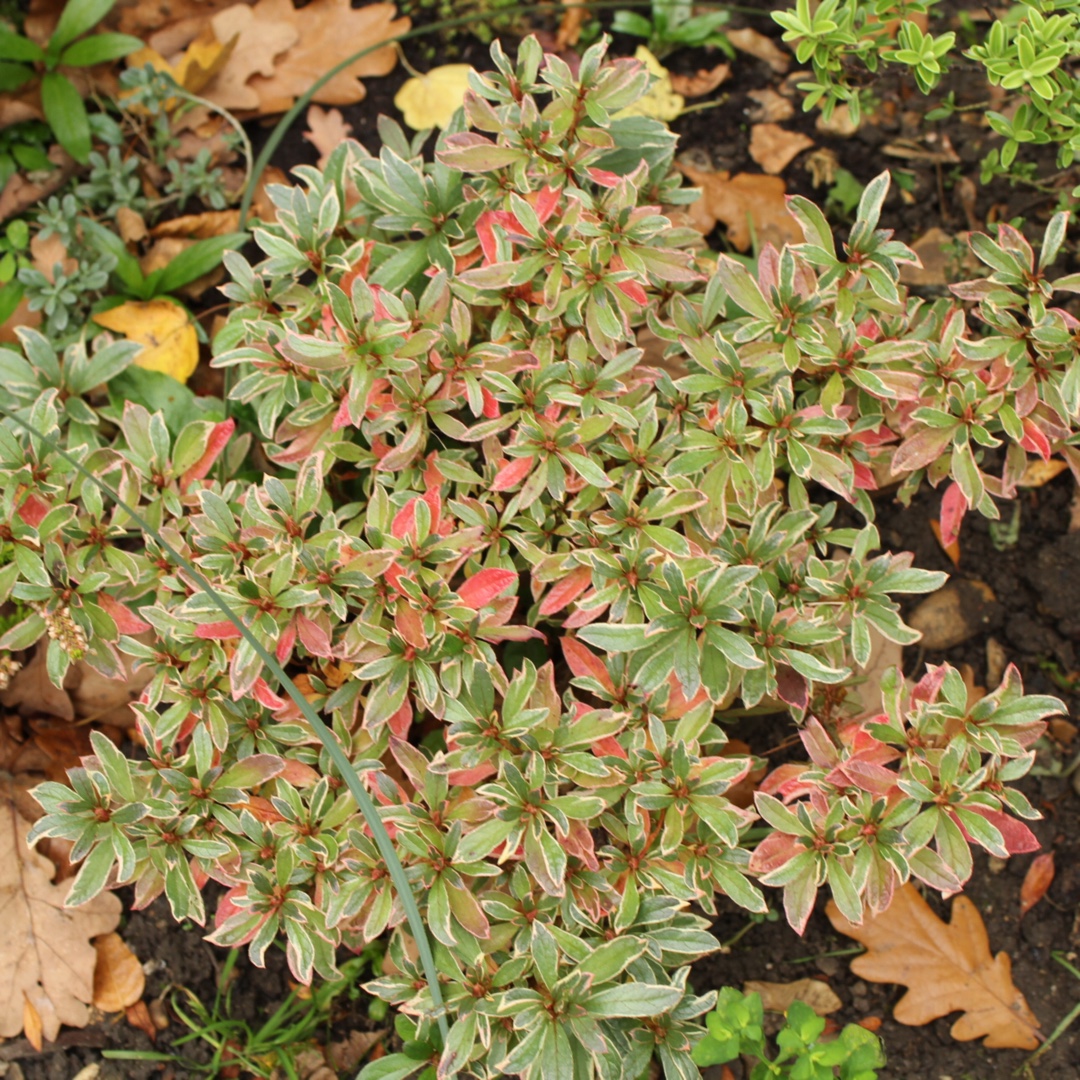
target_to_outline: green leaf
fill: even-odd
[[[115,4],[116,0],[68,0],[49,42],[48,51],[50,55],[57,56],[67,44],[85,33],[99,23]]]
[[[33,69],[22,64],[4,61],[0,61],[0,92],[7,92],[15,90],[31,80],[35,74]]]
[[[226,251],[239,249],[247,242],[250,234],[239,232],[201,240],[178,254],[164,269],[155,286],[154,295],[169,294],[209,272],[219,265]]]
[[[677,986],[632,982],[592,992],[581,1004],[589,1015],[604,1018],[637,1018],[657,1016],[671,1011],[682,1000],[683,990]]]
[[[118,33],[104,33],[89,37],[68,46],[60,56],[60,63],[65,65],[79,67],[96,65],[123,57],[143,47],[144,43],[139,39],[129,35]]]
[[[578,637],[604,651],[613,652],[628,652],[643,648],[646,642],[647,624],[596,624],[580,628],[577,632]]]
[[[64,907],[76,907],[89,901],[103,890],[106,884],[115,859],[114,850],[109,842],[99,842],[84,861],[68,895],[64,903]]]
[[[43,60],[45,54],[41,47],[34,42],[20,35],[4,30],[0,30],[0,60],[10,60],[35,62]]]
[[[91,134],[85,106],[78,91],[66,77],[57,72],[46,72],[41,81],[41,99],[45,117],[61,145],[75,160],[82,164],[87,163],[91,149]]]
[[[357,1076],[356,1080],[403,1080],[427,1065],[426,1059],[416,1060],[402,1053],[395,1053],[367,1063]]]

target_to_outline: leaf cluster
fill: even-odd
[[[771,1059],[763,1027],[764,1015],[760,994],[743,994],[729,986],[720,991],[715,1009],[706,1015],[708,1034],[694,1047],[693,1060],[702,1066],[724,1064],[745,1055],[755,1059],[749,1080],[768,1080],[775,1077],[785,1080],[874,1080],[885,1061],[879,1041],[875,1035],[856,1024],[848,1024],[834,1039],[821,1039],[827,1022],[803,1002],[795,1001],[786,1012],[784,1025],[775,1037],[779,1053]]]

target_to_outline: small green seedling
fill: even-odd
[[[759,993],[743,994],[731,986],[720,990],[716,1008],[706,1016],[708,1034],[693,1048],[693,1061],[700,1066],[723,1064],[742,1056],[754,1057],[756,1061],[749,1080],[835,1080],[876,1080],[877,1070],[886,1063],[880,1042],[874,1034],[856,1024],[848,1024],[835,1039],[821,1039],[827,1022],[803,1002],[795,1001],[787,1010],[785,1024],[776,1037],[778,1055],[771,1059],[764,1031],[764,1010]]]
[[[647,39],[650,52],[660,58],[680,48],[693,48],[705,46],[716,46],[732,57],[735,51],[721,29],[730,19],[729,11],[723,9],[701,13],[694,13],[695,5],[687,0],[653,0],[650,17],[637,12],[620,10],[615,13],[612,25],[613,31]]]
[[[144,46],[142,41],[130,35],[109,32],[84,36],[112,10],[115,0],[69,0],[48,43],[43,47],[25,36],[6,30],[0,30],[0,93],[13,91],[36,79],[40,79],[41,99],[45,117],[61,146],[77,161],[84,164],[89,160],[92,142],[89,118],[79,90],[61,69],[65,67],[88,67],[123,57]]]

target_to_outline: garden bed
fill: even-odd
[[[877,523],[886,550],[915,552],[915,566],[981,582],[994,591],[983,628],[946,652],[905,649],[904,673],[918,678],[924,663],[969,664],[975,684],[987,685],[988,641],[991,637],[1021,672],[1026,692],[1061,695],[1075,718],[1080,693],[1074,692],[1080,624],[1080,541],[1069,531],[1075,483],[1067,472],[1044,486],[1021,492],[1018,534],[1007,547],[975,513],[966,517],[956,567],[936,541],[930,522],[939,516],[940,493],[923,490],[908,509],[894,503],[888,490],[876,497]],[[962,107],[979,102],[968,70],[958,68],[929,103],[898,78],[881,80],[879,110],[852,136],[819,132],[812,114],[795,113],[783,126],[810,139],[861,185],[890,165],[898,165],[910,179],[890,193],[881,221],[909,245],[938,229],[944,243],[961,232],[1022,216],[1028,238],[1037,238],[1075,177],[1056,176],[1042,187],[979,182],[979,164],[989,140],[976,109],[931,126],[922,119],[924,111],[951,90]],[[1080,952],[1080,803],[1075,777],[1056,776],[1080,750],[1067,734],[1041,744],[1035,772],[1020,787],[1045,817],[1032,828],[1057,861],[1057,875],[1047,895],[1020,920],[1018,892],[1033,856],[1017,855],[1001,865],[978,855],[975,874],[965,890],[985,919],[992,952],[1003,950],[1012,957],[1014,979],[1048,1035],[1080,998],[1080,985],[1050,954]],[[849,969],[850,939],[838,936],[823,913],[824,897],[801,939],[781,920],[756,924],[725,952],[696,963],[691,980],[697,992],[754,979],[786,982],[810,975],[828,982],[844,1003],[837,1022],[879,1021],[889,1061],[881,1080],[1005,1080],[1024,1066],[1025,1052],[984,1049],[979,1043],[958,1043],[949,1036],[952,1017],[918,1029],[895,1024],[890,1012],[903,989],[859,980]],[[122,1021],[100,1020],[81,1031],[68,1031],[40,1055],[20,1040],[0,1044],[0,1063],[17,1062],[26,1080],[71,1080],[85,1065],[101,1064],[96,1080],[180,1080],[200,1074],[173,1063],[104,1060],[103,1048],[165,1053],[186,1030],[174,1016],[154,1041]],[[720,104],[673,122],[680,139],[679,160],[698,170],[756,171],[749,154],[751,90],[789,94],[784,75],[740,52],[729,80],[714,94]],[[224,954],[201,941],[203,931],[192,925],[176,926],[160,898],[145,911],[129,913],[120,929],[125,940],[149,971],[145,1000],[160,998],[169,986],[184,987],[205,1003],[215,999]],[[231,1016],[256,1026],[287,997],[293,985],[281,950],[270,950],[267,969],[256,969],[242,956],[234,970]],[[409,74],[400,67],[387,77],[368,80],[366,100],[341,109],[356,138],[377,154],[375,118],[381,111],[394,115],[393,97]],[[1037,1080],[1072,1080],[1080,1075],[1080,1021],[1064,1032],[1030,1071]],[[319,1037],[325,1042],[375,1028],[366,994],[337,1000]],[[766,754],[792,730],[768,719],[744,721],[733,731],[756,754]],[[299,121],[272,160],[283,171],[316,161],[318,154],[302,136]],[[782,172],[789,192],[823,202],[831,185],[814,187],[804,153]],[[671,71],[691,73],[724,59],[716,51],[686,50],[668,59]],[[746,915],[732,906],[714,923],[717,937],[727,942],[746,928]],[[441,56],[411,43],[404,52],[416,66],[437,67]],[[454,59],[485,67],[486,48],[468,43]],[[209,1051],[196,1040],[179,1053],[204,1061]],[[945,293],[942,280],[914,286],[929,297]],[[752,27],[778,40],[779,29],[757,18]],[[619,36],[615,52],[632,55],[635,41]],[[1053,174],[1052,154],[1038,158],[1043,176]],[[248,125],[257,151],[266,129]],[[932,899],[935,910],[947,920],[949,904]],[[722,225],[708,239],[723,250]],[[833,222],[843,229],[843,211]]]

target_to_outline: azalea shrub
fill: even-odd
[[[335,975],[335,952],[390,933],[387,971],[367,988],[400,1009],[406,1051],[378,1063],[384,1079],[437,1067],[440,1075],[637,1078],[655,1054],[669,1077],[697,1076],[691,1053],[716,995],[690,989],[690,962],[719,948],[706,918],[721,902],[764,913],[771,886],[800,932],[824,886],[851,922],[886,907],[896,887],[912,878],[951,893],[972,873],[972,844],[1001,856],[1034,848],[1033,810],[1014,787],[1057,700],[1025,695],[1013,667],[993,693],[973,701],[958,671],[933,666],[913,687],[896,671],[867,687],[875,640],[915,643],[897,598],[936,589],[945,578],[880,549],[871,492],[897,478],[905,500],[924,482],[943,489],[942,531],[955,534],[966,509],[995,517],[1033,455],[1060,453],[1079,468],[1077,322],[1051,300],[1080,280],[1046,278],[1067,222],[1055,217],[1038,258],[1014,228],[971,239],[989,274],[932,303],[906,294],[898,271],[917,257],[877,225],[889,177],[871,182],[844,244],[808,200],[789,200],[806,240],[748,262],[707,253],[680,210],[695,197],[673,167],[675,137],[658,121],[624,113],[650,83],[642,64],[589,49],[577,74],[528,38],[512,63],[498,47],[433,154],[384,119],[379,157],[348,140],[294,186],[271,188],[277,220],[254,231],[262,259],[226,254],[232,311],[212,361],[229,375],[231,419],[155,411],[102,390],[131,362],[131,347],[102,335],[57,357],[40,333],[21,331],[21,351],[0,350],[0,395],[34,433],[7,418],[0,429],[0,593],[25,609],[0,642],[13,655],[47,637],[48,672],[58,683],[75,660],[116,676],[126,661],[153,671],[135,707],[145,758],[128,760],[103,735],[68,784],[44,783],[33,837],[68,837],[81,864],[69,903],[130,882],[140,907],[164,893],[176,917],[204,923],[206,882],[224,885],[209,940],[248,949],[255,963],[282,937],[296,978]],[[378,805],[433,938],[450,1036],[439,1040],[430,988],[377,845],[318,736],[233,624],[175,558],[191,561],[323,715]],[[731,717],[790,712],[807,757],[777,767],[752,794],[755,759],[727,740]],[[154,526],[150,536],[56,449],[58,445]]]

